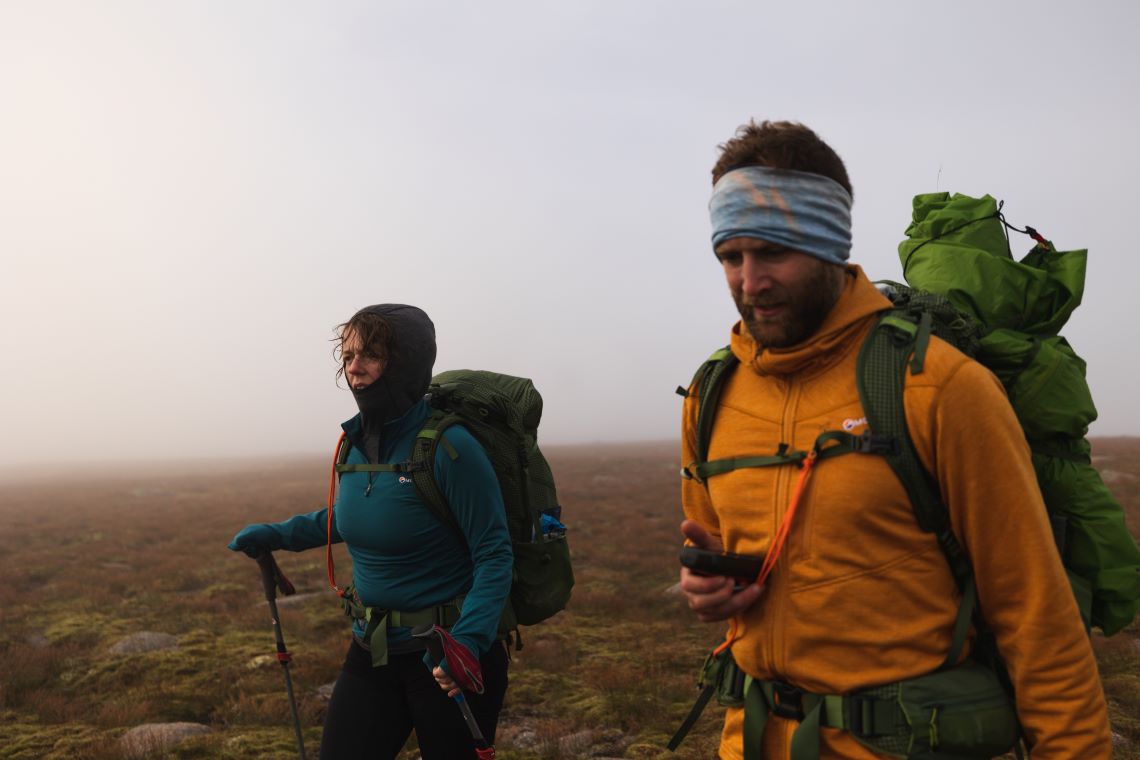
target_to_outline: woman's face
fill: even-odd
[[[381,377],[386,361],[374,353],[363,348],[359,337],[355,331],[349,331],[345,334],[341,347],[341,358],[343,363],[345,376],[351,388],[358,390],[365,389]]]

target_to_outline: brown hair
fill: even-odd
[[[802,124],[788,121],[764,121],[758,124],[752,119],[748,124],[738,127],[734,138],[718,146],[722,153],[711,171],[714,185],[725,174],[732,170],[748,166],[762,166],[815,173],[833,179],[854,196],[844,163],[835,152],[810,129]]]
[[[333,352],[339,366],[336,375],[338,383],[345,372],[345,365],[342,354],[343,346],[347,336],[353,332],[360,338],[361,353],[365,356],[386,362],[391,356],[393,347],[393,335],[387,320],[382,316],[373,312],[362,310],[353,315],[349,320],[335,327],[336,336],[332,339],[336,343]]]

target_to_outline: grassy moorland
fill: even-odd
[[[316,458],[211,467],[146,468],[129,476],[70,472],[0,484],[0,758],[59,758],[97,760],[123,757],[121,738],[129,728],[148,723],[193,722],[212,729],[158,756],[173,758],[296,758],[292,726],[280,667],[272,656],[273,636],[255,564],[223,548],[236,529],[249,522],[281,519],[320,505],[327,480],[326,463]],[[570,608],[545,624],[523,630],[525,647],[514,654],[510,690],[497,744],[499,758],[654,757],[713,758],[719,730],[717,707],[711,706],[676,756],[663,746],[693,701],[695,669],[722,630],[694,623],[678,598],[665,592],[676,580],[679,510],[676,448],[672,443],[585,448],[552,448],[549,453],[572,536],[577,584]],[[319,688],[334,681],[347,641],[347,625],[325,583],[323,551],[278,555],[279,563],[298,588],[298,596],[280,605],[284,635],[295,656],[292,669],[309,755],[315,758],[325,701]],[[1118,744],[1117,758],[1140,758],[1140,624],[1108,639],[1093,635]],[[1140,536],[1140,439],[1096,440],[1097,466],[1128,512],[1131,531]],[[177,648],[116,655],[115,643],[143,631],[176,636]],[[349,577],[350,561],[338,548],[338,575]],[[405,754],[415,758],[414,738]]]

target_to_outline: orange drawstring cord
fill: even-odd
[[[776,561],[783,549],[795,514],[801,502],[806,489],[807,482],[817,458],[817,452],[814,448],[808,453],[795,488],[791,502],[778,528],[770,549],[766,556],[760,572],[755,582],[762,587],[774,568]],[[730,627],[725,641],[712,652],[714,657],[720,654],[734,643],[737,637],[737,618],[733,617],[730,622]]]
[[[756,583],[762,586],[774,568],[776,562],[783,549],[790,531],[791,524],[802,500],[809,477],[817,458],[817,451],[813,448],[807,455],[796,486],[792,499],[774,538],[770,549],[766,556]]]
[[[736,634],[737,622],[734,616],[730,621],[730,627],[726,639],[723,643],[713,650],[712,655],[715,657],[720,655],[725,649],[729,648],[736,639]]]
[[[331,588],[340,596],[344,597],[344,592],[336,585],[334,575],[335,570],[332,552],[331,534],[333,522],[333,511],[335,503],[337,479],[336,466],[338,462],[340,450],[347,435],[342,431],[335,448],[330,473],[330,482],[329,486],[326,533],[327,540],[326,547],[326,558],[328,577]]]

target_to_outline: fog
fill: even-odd
[[[902,279],[896,252],[916,193],[947,191],[1002,198],[1011,224],[1034,226],[1063,249],[1090,249],[1085,300],[1063,333],[1084,358],[1100,416],[1092,435],[1134,435],[1140,419],[1133,391],[1139,319],[1130,312],[1139,267],[1131,196],[1140,164],[1137,144],[1140,6],[1133,3],[1007,3],[531,2],[0,2],[0,469],[77,464],[331,452],[341,422],[356,413],[350,394],[334,383],[331,330],[364,304],[405,301],[425,308],[437,325],[440,368],[490,368],[533,378],[547,402],[540,440],[553,443],[669,439],[678,433],[680,400],[673,392],[726,337],[736,316],[710,246],[707,203],[716,148],[749,118],[794,119],[812,127],[844,157],[855,189],[853,259],[874,278]],[[1032,244],[1015,235],[1016,256]]]

